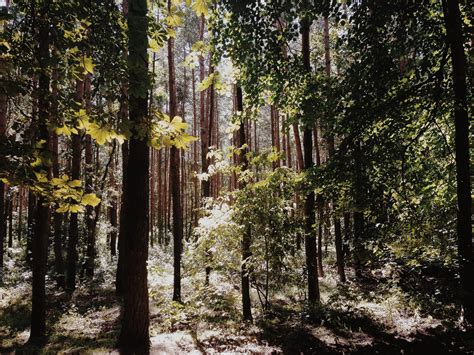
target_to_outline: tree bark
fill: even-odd
[[[40,196],[38,200],[38,205],[36,209],[36,223],[35,234],[32,243],[33,258],[32,295],[31,329],[29,343],[39,343],[43,342],[46,335],[46,293],[45,280],[47,264],[48,245],[48,241],[50,226],[50,209],[45,196]],[[38,18],[38,31],[37,35],[38,43],[36,58],[40,69],[38,89],[38,139],[46,141],[41,148],[45,154],[49,149],[49,134],[47,128],[49,117],[50,78],[48,72],[48,66],[50,57],[49,48],[50,39],[48,15],[49,5],[49,1],[45,1],[41,6]],[[48,178],[51,178],[51,168],[45,165],[42,168],[46,171]]]
[[[457,184],[457,219],[458,253],[460,271],[461,297],[465,321],[474,325],[474,281],[472,277],[474,270],[474,261],[472,253],[472,207],[470,177],[470,149],[469,145],[470,123],[467,96],[468,91],[467,84],[467,63],[464,48],[464,41],[462,15],[457,0],[443,0],[443,9],[448,41],[450,45],[451,53],[452,75],[454,99],[455,143],[456,176]]]
[[[149,311],[147,279],[148,239],[148,197],[149,175],[149,158],[147,142],[147,137],[139,137],[137,125],[146,124],[148,115],[147,109],[148,83],[148,59],[147,50],[148,46],[147,33],[147,0],[130,0],[127,20],[128,26],[129,49],[128,62],[129,86],[129,118],[132,124],[132,136],[129,143],[129,150],[128,173],[124,201],[124,213],[125,221],[123,242],[125,255],[123,262],[124,272],[122,325],[119,340],[120,347],[126,351],[147,352],[149,348]]]
[[[305,248],[308,286],[308,301],[310,305],[314,305],[319,304],[320,299],[317,264],[316,239],[313,227],[315,223],[315,192],[312,190],[307,193],[304,205],[305,223]],[[307,73],[311,73],[310,58],[310,41],[309,43],[311,20],[306,17],[301,21],[302,48],[303,64]],[[313,167],[313,154],[312,127],[306,123],[303,135],[304,157],[304,167],[307,171]],[[303,117],[307,120],[309,120],[308,104],[304,104],[304,108]]]
[[[251,303],[250,294],[250,278],[249,271],[247,267],[247,262],[251,256],[250,246],[251,246],[250,226],[244,232],[242,240],[242,256],[241,279],[242,295],[243,317],[244,321],[252,321]],[[243,110],[243,98],[241,86],[237,86],[236,92],[237,102],[237,111],[241,113],[242,121],[241,119],[239,130],[239,143],[241,147],[246,144],[245,126],[245,122]],[[248,170],[248,163],[246,155],[247,151],[247,147],[240,154],[242,167],[242,171]],[[242,189],[246,186],[243,181],[240,187]]]
[[[334,232],[335,238],[336,260],[337,268],[340,282],[345,282],[346,280],[345,272],[344,267],[344,262],[342,234],[341,225],[337,209],[338,208],[336,199],[332,201],[333,214]],[[331,73],[330,47],[329,44],[329,27],[328,18],[324,16],[324,37],[325,59],[326,64],[325,67],[327,76],[330,77]],[[328,150],[329,156],[333,156],[335,152],[335,140],[332,134],[327,139]]]
[[[120,204],[119,221],[118,248],[118,254],[116,276],[116,295],[121,296],[123,293],[123,284],[124,260],[125,256],[124,245],[125,228],[126,220],[124,204],[124,198],[126,194],[128,169],[129,146],[128,142],[124,142],[121,147],[122,157],[122,192]],[[121,91],[122,97],[119,115],[122,123],[128,121],[129,108],[128,99],[128,84],[127,80],[123,80],[121,87]],[[128,0],[122,0],[122,11],[124,16],[128,17]],[[123,55],[126,59],[128,55],[127,48],[123,48]]]
[[[181,259],[183,232],[183,227],[180,180],[180,150],[173,146],[170,150],[170,180],[172,199],[173,225],[173,253],[174,257],[173,266],[174,271],[173,296],[173,301],[181,302]],[[171,36],[168,42],[168,58],[169,80],[169,109],[171,118],[177,116],[177,108],[176,77],[174,59],[174,40]],[[171,0],[168,0],[168,11],[171,11]]]
[[[70,213],[69,231],[69,235],[67,249],[67,262],[66,287],[69,292],[74,291],[76,286],[76,278],[78,254],[77,250],[77,246],[79,238],[78,213]],[[72,156],[71,179],[76,180],[80,180],[81,176],[81,138],[79,134],[74,134],[72,137]],[[84,92],[84,83],[82,79],[78,79],[76,82],[76,87],[75,100],[82,108],[82,104]]]

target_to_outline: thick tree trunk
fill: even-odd
[[[464,41],[462,17],[458,0],[443,0],[443,10],[446,29],[451,51],[452,75],[454,99],[455,143],[455,148],[457,191],[457,218],[458,252],[460,271],[461,295],[465,321],[474,325],[474,263],[472,247],[472,207],[470,173],[470,149],[469,145],[470,123],[467,96],[468,91],[467,84],[467,63],[464,48]]]
[[[123,246],[125,257],[123,261],[124,275],[122,325],[119,339],[119,343],[122,349],[127,349],[137,352],[147,352],[149,348],[149,311],[147,279],[148,239],[148,197],[149,175],[149,158],[147,142],[147,137],[138,137],[138,129],[132,129],[133,135],[130,140],[129,149],[128,173],[123,207],[125,220]],[[129,119],[133,125],[145,124],[148,116],[147,109],[147,96],[148,90],[147,79],[148,75],[147,34],[147,0],[130,0],[127,22],[129,40],[128,44],[129,54],[128,60],[129,86]]]

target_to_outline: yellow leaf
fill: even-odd
[[[64,185],[64,180],[59,178],[53,178],[51,181],[52,185],[55,186],[59,186]]]
[[[69,212],[74,213],[76,213],[83,212],[84,208],[80,205],[74,204],[75,205],[70,205],[68,208]]]
[[[99,204],[101,200],[95,194],[91,193],[90,194],[86,194],[82,196],[82,198],[81,202],[83,205],[87,205],[95,207],[96,206]]]
[[[67,213],[69,210],[68,206],[63,204],[61,204],[60,207],[55,210],[56,212],[61,213]]]
[[[38,182],[47,182],[48,180],[45,173],[38,172],[34,172],[35,175]]]
[[[87,73],[93,74],[94,70],[95,64],[93,64],[92,58],[88,56],[83,56],[82,59],[82,66],[85,70],[84,74],[88,74]]]
[[[192,5],[192,9],[196,12],[197,16],[201,16],[202,15],[207,16],[208,14],[208,5],[207,0],[196,0]]]
[[[148,44],[149,42],[149,47],[152,52],[154,53],[158,53],[160,48],[157,41],[155,39],[151,38],[150,37]]]
[[[178,116],[175,116],[171,122],[170,124],[175,131],[179,131],[186,130],[188,126],[188,124],[184,122],[183,121],[182,117]]]
[[[68,186],[73,187],[80,187],[82,183],[80,182],[82,181],[75,179],[77,180],[73,180],[69,182],[68,181]]]

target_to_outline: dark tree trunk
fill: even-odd
[[[242,242],[242,256],[241,279],[242,295],[243,319],[247,321],[252,321],[251,303],[250,294],[250,277],[248,268],[246,263],[251,256],[250,246],[251,246],[250,226],[244,232]],[[240,86],[237,86],[236,92],[237,100],[237,111],[242,112],[242,121],[240,122],[239,133],[239,144],[242,146],[247,143],[245,132],[245,121],[243,111],[243,101],[242,90]],[[240,153],[242,167],[242,171],[248,170],[248,162],[246,156],[247,148]],[[240,187],[242,190],[245,186],[244,182]]]
[[[123,261],[123,300],[122,325],[119,339],[119,343],[122,349],[128,349],[138,352],[147,352],[149,348],[149,311],[147,279],[148,239],[148,214],[149,158],[147,142],[147,137],[139,137],[137,129],[133,129],[129,145],[129,153],[128,170],[124,200],[124,227],[123,250],[125,257]],[[133,125],[146,124],[148,115],[147,110],[148,76],[147,5],[147,0],[130,0],[127,20],[129,41],[128,46],[129,51],[128,62],[129,86],[129,119]]]
[[[56,281],[59,287],[64,288],[65,286],[65,268],[63,255],[62,238],[63,213],[53,212],[54,228],[54,239],[53,243],[54,251],[54,261],[56,277]],[[58,77],[58,72],[56,69],[53,73],[53,80],[51,84],[52,88],[51,113],[51,121],[57,124],[58,114],[58,87],[57,83]],[[52,172],[54,178],[59,178],[60,174],[59,169],[59,149],[58,136],[54,131],[51,134],[52,165],[53,163]]]
[[[85,273],[88,278],[93,278],[94,272],[95,252],[95,227],[94,206],[87,206],[85,216],[87,241],[85,263]],[[93,165],[93,145],[91,136],[87,135],[85,139],[85,193],[93,193],[93,185],[92,187],[94,170]],[[88,73],[84,81],[84,95],[86,112],[90,113],[91,109],[91,75]]]
[[[36,197],[30,189],[28,192],[28,203],[27,212],[28,214],[27,219],[27,223],[26,248],[25,257],[27,264],[31,264],[32,256],[32,243],[35,231],[36,211],[37,202]]]
[[[50,209],[45,197],[40,196],[36,210],[36,226],[32,245],[33,253],[32,300],[31,329],[29,342],[34,343],[42,342],[46,334],[46,295],[45,280],[47,264],[48,244],[48,240],[50,228]],[[49,6],[49,2],[45,1],[40,10],[38,18],[39,23],[37,36],[38,40],[37,59],[40,70],[38,90],[38,139],[47,141],[41,148],[46,151],[49,149],[49,134],[47,128],[49,117],[49,94],[50,79],[48,75],[49,49],[49,24],[47,18]],[[43,169],[47,172],[48,178],[51,178],[51,168],[44,165]]]
[[[128,142],[123,142],[122,146],[122,192],[120,204],[118,243],[118,255],[116,275],[116,294],[119,296],[123,295],[123,288],[124,280],[123,282],[124,260],[125,256],[124,249],[124,242],[126,218],[124,204],[124,199],[126,195],[128,170],[129,147]],[[121,91],[122,97],[120,108],[120,119],[122,123],[126,122],[128,119],[129,110],[128,99],[128,83],[125,79],[122,83]],[[122,0],[123,13],[125,17],[128,15],[128,0]],[[124,52],[124,57],[128,58],[128,52],[126,48],[123,48]]]
[[[12,191],[10,195],[8,198],[8,210],[7,208],[8,214],[8,248],[12,248],[13,246],[13,204],[14,200],[13,197],[13,193]]]
[[[333,199],[333,214],[334,232],[335,238],[336,260],[338,273],[340,282],[345,282],[346,280],[344,265],[343,245],[341,225],[337,209],[338,209],[337,202]],[[330,57],[329,34],[329,26],[328,19],[326,16],[324,19],[324,36],[325,58],[325,65],[326,73],[328,77],[331,75],[331,62]],[[332,134],[327,138],[328,150],[329,156],[333,156],[335,152],[335,140]]]
[[[4,264],[4,251],[5,233],[5,229],[2,227],[6,225],[5,211],[6,209],[5,196],[5,185],[4,183],[0,181],[0,286],[3,282]]]
[[[172,199],[173,227],[173,251],[174,257],[173,266],[174,270],[173,301],[181,302],[181,259],[183,232],[182,203],[181,199],[180,176],[180,150],[175,147],[171,147],[170,152],[170,180]],[[171,119],[177,115],[177,104],[176,81],[174,58],[174,39],[171,37],[168,41],[168,58],[169,80],[169,109]],[[168,0],[168,11],[171,11],[171,0]]]
[[[78,254],[77,247],[79,236],[78,213],[70,213],[69,230],[69,235],[67,247],[67,270],[66,287],[69,292],[74,291],[76,286],[76,278]],[[72,137],[72,156],[71,179],[76,180],[80,180],[81,176],[81,138],[79,134],[74,134]],[[75,100],[82,108],[83,95],[84,95],[84,81],[79,79],[76,82],[76,93]]]
[[[474,325],[474,262],[472,252],[472,225],[471,216],[472,210],[470,171],[470,149],[469,145],[470,125],[467,96],[467,63],[464,48],[464,41],[462,17],[458,0],[443,0],[443,10],[446,29],[451,51],[452,75],[454,98],[455,145],[457,191],[457,220],[458,250],[460,270],[460,278],[462,294],[462,303],[465,321]]]
[[[320,299],[317,264],[316,237],[313,227],[315,223],[315,194],[313,190],[307,193],[304,205],[305,223],[305,248],[307,272],[308,290],[308,301],[310,305],[318,304]],[[309,18],[304,18],[301,23],[302,43],[302,50],[303,62],[306,72],[311,72],[310,59],[310,47],[309,38],[311,22]],[[306,123],[303,136],[304,158],[304,167],[306,170],[313,168],[313,145],[312,138],[313,130],[311,126]],[[303,115],[306,120],[309,120],[309,114],[307,104],[305,104]]]

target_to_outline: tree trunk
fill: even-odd
[[[315,223],[315,196],[314,191],[308,191],[304,204],[305,224],[305,246],[307,273],[308,289],[308,301],[310,305],[319,304],[320,300],[317,263],[316,238],[313,227]],[[310,62],[310,45],[309,41],[311,21],[309,18],[303,18],[301,25],[302,41],[302,50],[303,62],[306,72],[310,73],[311,69]],[[313,154],[312,127],[306,124],[303,135],[304,157],[304,168],[308,170],[312,168],[313,164]],[[303,115],[306,120],[309,120],[308,104],[305,104]]]
[[[116,192],[117,186],[115,176],[116,172],[115,165],[116,167],[115,160],[116,160],[114,156],[110,170],[110,183],[112,190],[113,188],[112,196],[110,196],[110,206],[108,207],[108,211],[109,221],[112,228],[109,235],[109,239],[110,253],[112,257],[116,256],[117,250],[116,252],[117,246],[117,228],[118,224],[117,217],[117,197]]]
[[[125,256],[124,245],[125,228],[126,220],[124,204],[124,198],[126,194],[128,169],[128,165],[129,147],[128,142],[124,142],[121,147],[122,157],[122,192],[120,204],[118,244],[118,254],[116,276],[116,295],[120,296],[123,295],[124,261]],[[128,121],[129,108],[128,99],[128,84],[127,80],[123,80],[121,87],[121,93],[122,97],[119,115],[122,123]],[[128,17],[128,0],[122,0],[123,16]],[[128,56],[127,48],[123,48],[123,55],[126,59]]]
[[[251,256],[250,245],[251,247],[251,241],[250,228],[248,227],[244,232],[242,242],[242,255],[241,278],[242,295],[243,319],[247,321],[252,321],[251,303],[250,294],[250,277],[248,268],[246,263]],[[237,100],[237,111],[241,113],[242,121],[241,119],[239,130],[239,143],[241,147],[246,144],[245,126],[245,122],[243,110],[243,101],[242,90],[240,86],[237,86],[236,92]],[[242,167],[242,171],[245,171],[248,167],[248,162],[246,156],[247,149],[243,149],[240,155]],[[245,188],[245,183],[242,181],[241,189]]]
[[[79,236],[78,213],[70,213],[69,235],[67,249],[67,268],[66,287],[69,292],[75,291],[76,281],[76,273],[78,256],[77,247]],[[74,134],[72,137],[72,155],[71,178],[74,180],[80,180],[81,176],[81,138],[79,134]],[[79,79],[76,82],[76,93],[75,100],[82,108],[82,104],[84,92],[84,84],[83,80]]]
[[[147,142],[147,137],[139,137],[137,128],[133,128],[129,146],[128,174],[124,199],[124,214],[125,220],[123,244],[125,256],[123,263],[124,275],[122,325],[119,340],[120,348],[140,352],[147,352],[149,348],[149,311],[147,279],[148,239],[148,197],[149,175],[149,158]],[[147,6],[147,0],[130,0],[127,20],[129,41],[128,45],[129,53],[128,62],[129,84],[129,119],[133,125],[146,124],[148,115],[147,108],[147,100],[148,88],[147,79],[148,75]]]
[[[180,150],[173,146],[170,150],[170,180],[172,199],[173,225],[173,253],[174,257],[173,264],[174,271],[173,296],[173,301],[181,302],[181,259],[183,232],[183,226],[181,198],[180,177]],[[168,42],[168,58],[169,80],[169,110],[171,119],[177,115],[177,105],[176,78],[174,60],[174,40],[171,36]],[[171,11],[171,0],[168,0],[168,11]]]
[[[344,267],[344,263],[343,246],[341,226],[340,220],[337,214],[337,204],[336,200],[332,200],[333,214],[334,232],[335,238],[336,260],[338,273],[340,282],[345,282],[346,280],[345,272]],[[331,74],[330,45],[329,47],[329,26],[328,19],[326,16],[324,19],[324,37],[325,59],[326,64],[325,67],[326,71],[326,75],[329,77]],[[327,139],[328,149],[329,156],[333,156],[335,152],[335,141],[334,136],[330,135]]]
[[[46,333],[46,295],[45,280],[47,264],[48,245],[48,241],[50,226],[50,209],[45,197],[40,196],[36,210],[36,224],[35,233],[32,244],[33,254],[32,298],[31,329],[29,342],[34,343],[39,343],[44,340]],[[47,128],[49,113],[49,93],[50,80],[48,72],[49,56],[49,24],[47,18],[49,7],[49,3],[47,0],[41,7],[38,19],[39,23],[37,36],[38,40],[37,57],[37,61],[40,69],[38,91],[38,138],[47,142],[41,148],[45,154],[49,149],[49,134]],[[51,167],[41,167],[46,171],[48,178],[51,178]]]
[[[464,48],[463,23],[458,1],[454,0],[443,0],[443,7],[444,19],[446,26],[447,36],[451,51],[452,75],[454,99],[455,143],[455,148],[457,191],[457,224],[459,265],[460,269],[461,295],[465,321],[474,325],[474,281],[472,277],[474,270],[474,262],[472,252],[472,223],[471,219],[472,207],[470,177],[470,150],[469,146],[470,124],[467,96],[468,91],[467,84],[467,63]]]
[[[93,278],[94,272],[95,250],[95,239],[94,206],[86,206],[86,210],[85,217],[87,233],[87,241],[85,261],[85,273],[88,278]],[[85,193],[93,193],[93,185],[92,187],[94,173],[93,162],[93,145],[91,135],[86,135],[85,142]],[[91,75],[88,73],[84,81],[84,95],[86,112],[90,113],[91,109]]]

